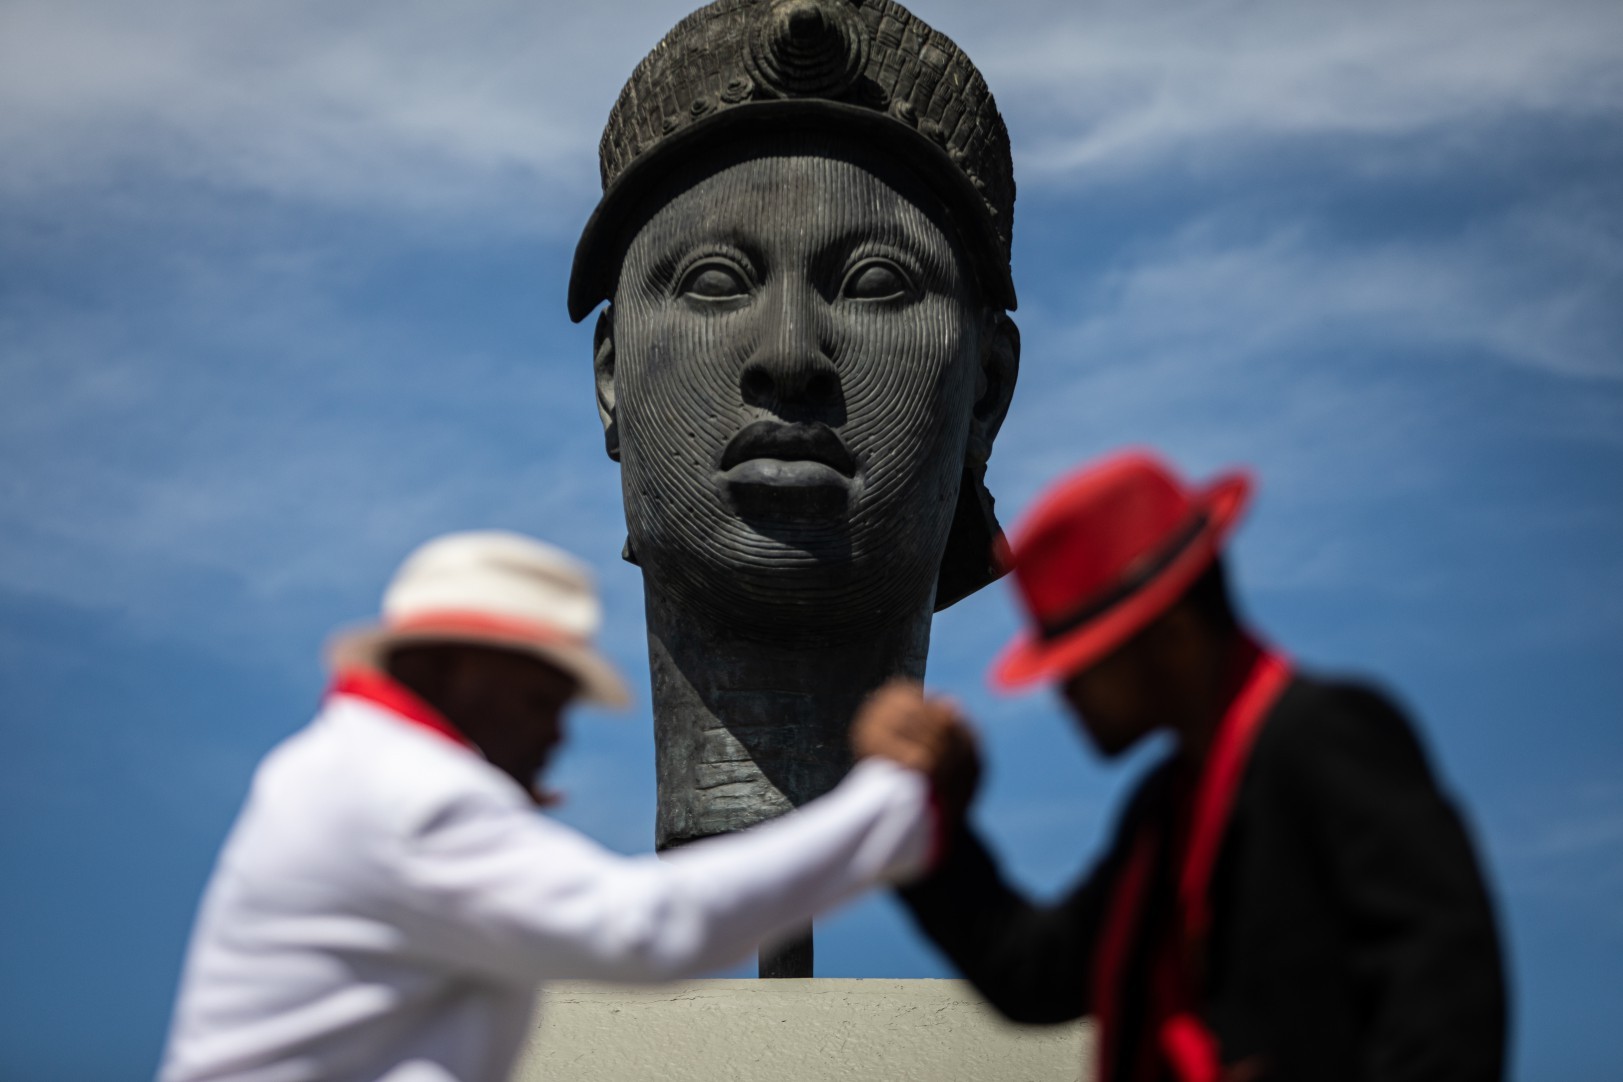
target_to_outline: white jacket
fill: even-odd
[[[507,1078],[529,1028],[539,982],[563,978],[658,981],[715,969],[871,885],[921,871],[934,838],[925,778],[888,761],[864,760],[833,792],[804,809],[749,831],[688,845],[664,857],[622,857],[536,812],[523,789],[469,747],[361,691],[333,695],[312,723],[268,755],[214,870],[195,925],[160,1078],[165,1082],[228,1079],[244,1082],[498,1082]]]

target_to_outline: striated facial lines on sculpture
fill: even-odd
[[[930,603],[958,496],[980,368],[982,323],[971,274],[945,212],[909,170],[839,136],[809,132],[754,139],[746,150],[672,175],[627,244],[611,311],[613,401],[631,546],[645,573],[685,608],[742,633],[770,639],[831,638],[904,620]]]

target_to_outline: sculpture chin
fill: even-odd
[[[724,500],[737,516],[746,521],[798,523],[821,522],[842,519],[848,515],[856,480],[819,461],[752,458],[716,474],[716,484]]]

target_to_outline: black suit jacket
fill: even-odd
[[[1487,1080],[1502,1077],[1506,1003],[1494,920],[1470,842],[1453,808],[1439,791],[1410,725],[1386,699],[1366,688],[1296,677],[1263,721],[1236,795],[1211,882],[1212,929],[1200,992],[1200,1015],[1218,1038],[1224,1063],[1258,1056],[1270,1081]],[[918,923],[997,1009],[1018,1022],[1059,1022],[1089,1014],[1094,952],[1103,916],[1131,840],[1146,817],[1171,815],[1172,763],[1149,774],[1128,805],[1110,851],[1087,877],[1054,906],[1035,906],[1007,886],[986,848],[966,827],[941,867],[901,894]],[[1151,927],[1170,913],[1172,872],[1163,866],[1152,883],[1144,919]],[[1129,960],[1130,978],[1119,1010],[1130,1028],[1144,1008],[1143,976]]]

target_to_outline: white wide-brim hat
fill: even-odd
[[[333,669],[381,667],[389,651],[409,643],[452,642],[494,646],[536,656],[577,678],[583,698],[606,705],[623,706],[631,702],[627,687],[614,666],[595,649],[592,641],[601,624],[601,609],[590,574],[582,563],[555,547],[519,534],[503,531],[473,531],[448,534],[424,543],[402,563],[384,594],[381,622],[339,632],[328,642],[327,659]]]

